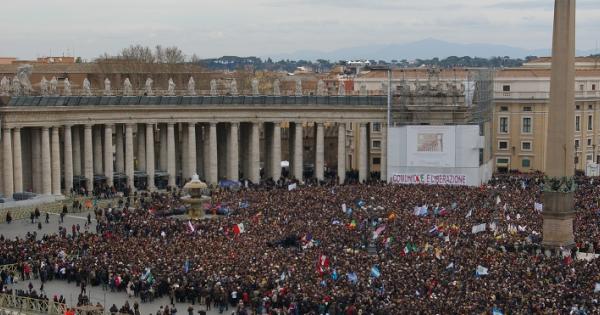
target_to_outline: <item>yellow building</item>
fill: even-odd
[[[523,172],[538,171],[544,171],[546,162],[545,155],[547,142],[553,140],[547,138],[547,113],[549,100],[550,82],[551,71],[549,58],[541,58],[519,68],[498,70],[495,75],[494,84],[494,98],[492,136],[493,141],[492,145],[493,159],[497,171],[517,170]],[[576,157],[572,167],[583,171],[588,163],[600,161],[600,62],[600,58],[578,58],[576,64],[576,81],[575,130],[572,144],[576,149]]]

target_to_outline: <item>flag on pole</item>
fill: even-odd
[[[376,240],[380,235],[386,228],[386,227],[387,226],[383,225],[379,227],[373,232],[373,240]]]
[[[381,273],[378,267],[377,266],[373,266],[371,269],[371,277],[375,278],[379,278],[381,275]]]
[[[293,184],[289,184],[288,187],[288,191],[291,191],[297,189],[297,184],[295,183],[291,183]]]
[[[476,275],[479,276],[483,276],[488,275],[488,268],[486,268],[480,265],[478,265],[476,269]]]
[[[342,212],[345,214],[347,210],[347,206],[344,202],[344,204],[342,204]]]
[[[184,264],[184,272],[187,273],[189,272],[190,268],[190,263],[188,259],[187,258]]]
[[[599,293],[600,291],[600,283],[595,283],[595,286],[594,293]]]
[[[501,199],[499,195],[498,195],[496,199],[496,203],[497,205],[501,203]]]
[[[477,225],[476,225],[472,227],[472,234],[475,234],[486,231],[486,228],[487,224],[485,223]]]
[[[468,218],[472,216],[473,209],[470,209],[465,218]]]
[[[352,272],[350,273],[348,273],[347,276],[348,280],[353,284],[356,284],[358,282],[358,278],[356,273]]]
[[[535,202],[534,206],[534,210],[538,212],[543,212],[543,204]]]
[[[233,230],[234,234],[238,235],[245,232],[245,228],[243,223],[240,223],[233,226]]]
[[[492,315],[503,315],[502,311],[498,308],[497,307],[493,307],[492,311]]]
[[[195,228],[193,224],[192,224],[190,220],[189,222],[188,220],[187,225],[191,233],[194,233],[195,232]]]

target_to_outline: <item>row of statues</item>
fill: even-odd
[[[0,96],[12,96],[30,95],[32,89],[28,79],[25,84],[23,79],[16,75],[11,82],[8,78],[4,77],[0,80]],[[40,83],[40,96],[59,96],[58,79],[54,76],[49,82],[44,76]],[[134,96],[134,90],[129,78],[125,78],[122,87],[122,96]],[[152,78],[147,78],[144,85],[143,94],[146,96],[154,96],[153,84],[154,82]],[[86,77],[82,83],[81,95],[86,96],[93,96],[91,83]],[[226,86],[228,94],[235,96],[239,95],[236,79],[231,79]],[[327,86],[323,80],[319,80],[317,84],[317,96],[328,96]],[[187,95],[192,96],[196,96],[196,84],[194,78],[190,77],[187,86]],[[176,96],[176,85],[171,77],[169,78],[166,93],[167,96]],[[104,81],[104,87],[102,95],[112,97],[113,93],[110,80],[107,77]],[[67,77],[63,81],[63,96],[72,96],[71,83]],[[261,95],[259,89],[259,80],[255,77],[251,82],[252,95],[257,96]],[[213,79],[210,82],[210,96],[219,96],[217,80]],[[299,79],[295,81],[295,96],[303,96],[302,81]],[[272,83],[274,96],[281,96],[280,81],[277,79]],[[345,95],[344,83],[340,83],[339,91],[338,95]]]

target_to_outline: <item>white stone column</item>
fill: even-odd
[[[116,164],[115,162],[117,172],[122,174],[125,172],[124,163],[124,156],[125,152],[124,143],[124,134],[123,130],[124,126],[123,124],[119,124],[114,128],[116,128],[115,139],[116,149],[115,156]]]
[[[273,180],[278,181],[281,177],[281,127],[279,122],[274,122],[273,125],[272,146],[271,147],[272,152],[271,155],[272,159],[272,163],[271,168],[273,176]]]
[[[137,161],[137,170],[144,172],[146,171],[146,151],[145,144],[146,140],[145,131],[145,124],[137,124],[137,131],[136,135],[137,145],[137,149],[135,157]]]
[[[4,144],[0,143],[0,195],[4,193],[4,175],[3,164],[4,166],[3,159],[3,145]],[[2,131],[0,129],[0,135],[2,135]]]
[[[203,124],[202,128],[203,130],[203,143],[202,147],[203,151],[203,173],[205,182],[208,182],[208,178],[210,170],[210,144],[209,137],[210,133],[209,126],[208,124]]]
[[[104,174],[106,178],[106,183],[108,187],[114,186],[113,153],[113,129],[114,125],[110,124],[104,125]]]
[[[383,181],[387,182],[388,180],[387,162],[388,140],[388,128],[387,124],[386,124],[381,123],[381,131],[382,133],[381,142],[380,173],[380,179]]]
[[[72,143],[73,165],[73,174],[77,176],[82,176],[82,165],[81,160],[82,162],[81,149],[81,143],[80,139],[81,134],[79,126],[72,126]]]
[[[22,159],[21,136],[21,128],[14,128],[13,133],[13,168],[14,192],[23,192],[23,174]]]
[[[169,176],[168,179],[168,184],[171,188],[176,186],[176,163],[175,158],[176,160],[175,149],[175,142],[174,123],[168,123],[167,128],[167,171]]]
[[[251,125],[250,134],[249,155],[250,163],[249,161],[250,168],[249,166],[250,173],[248,177],[250,181],[256,184],[260,183],[260,136],[259,123],[253,122]]]
[[[358,157],[359,165],[359,180],[361,183],[367,179],[368,173],[367,175],[368,169],[368,154],[367,149],[368,151],[367,124],[365,123],[361,123],[359,128],[359,159]]]
[[[98,175],[103,174],[103,165],[102,136],[102,127],[99,125],[97,125],[92,128],[93,136],[93,150],[94,160],[93,165],[94,175]]]
[[[337,171],[339,180],[339,184],[344,184],[346,176],[346,123],[338,123],[338,156]]]
[[[233,181],[239,181],[239,122],[231,122],[229,130],[229,139],[228,146],[229,144],[228,153],[229,157],[228,162],[228,178]]]
[[[133,142],[133,124],[128,123],[125,127],[125,171],[127,178],[127,185],[130,187],[131,191],[135,191],[134,178],[134,156],[133,152],[135,148]]]
[[[64,192],[65,195],[69,195],[73,186],[73,157],[72,136],[71,125],[65,125],[64,128],[64,180],[65,187]]]
[[[207,179],[208,184],[214,185],[218,185],[218,172],[217,141],[217,128],[216,123],[212,122],[209,125],[209,136],[208,134],[209,142],[209,148],[208,161],[209,159],[208,166],[209,164]]]
[[[190,173],[189,166],[190,166],[189,161],[189,141],[188,143],[189,135],[189,131],[186,123],[182,123],[178,126],[181,126],[181,142],[179,146],[181,152],[177,152],[181,154],[181,179],[182,183],[186,183]]]
[[[323,123],[315,123],[316,135],[316,139],[315,144],[316,142],[315,153],[315,175],[316,179],[320,181],[324,180],[324,127]]]
[[[186,178],[190,178],[197,173],[196,166],[197,166],[196,137],[196,127],[195,123],[188,123],[187,136],[187,151],[186,149],[187,154],[188,172],[185,176]]]
[[[197,125],[195,129],[196,129],[196,140],[195,144],[196,148],[196,172],[199,176],[201,178],[205,178],[204,169],[204,165],[203,140],[203,136],[202,129],[201,125]]]
[[[303,181],[303,137],[303,125],[300,121],[294,124],[293,153],[293,170],[292,175],[298,180]]]
[[[4,196],[11,199],[14,192],[13,177],[13,163],[12,144],[12,140],[11,129],[7,128],[3,128],[3,160],[4,190]]]
[[[94,160],[92,148],[92,125],[85,125],[84,128],[84,176],[86,179],[86,187],[87,191],[93,191],[94,187],[93,159]]]
[[[41,131],[41,145],[42,175],[42,194],[47,195],[52,195],[52,170],[51,168],[52,164],[52,160],[50,144],[50,136],[48,127],[42,127]]]
[[[42,193],[42,176],[41,145],[41,132],[40,128],[31,128],[32,142],[31,144],[32,148],[31,150],[32,154],[32,170],[33,188],[35,193]]]
[[[55,126],[52,129],[51,150],[52,160],[51,164],[52,182],[52,195],[61,195],[61,167],[60,144],[59,127]]]
[[[160,132],[159,130],[160,142],[160,147],[159,166],[160,170],[166,172],[168,168],[167,162],[168,158],[167,149],[167,124],[159,124]]]
[[[145,131],[146,139],[146,169],[147,177],[148,181],[147,190],[151,191],[155,190],[155,162],[154,139],[154,128],[153,124],[148,123],[146,126],[146,133]]]

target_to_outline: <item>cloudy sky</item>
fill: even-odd
[[[46,55],[74,54],[86,58],[94,58],[104,52],[115,53],[129,44],[178,46],[187,54],[195,53],[201,57],[212,57],[226,55],[251,55],[266,56],[305,50],[329,51],[341,48],[374,44],[403,43],[430,38],[462,43],[495,43],[531,49],[550,48],[551,42],[553,0],[125,0],[55,0],[51,1],[29,0],[3,1],[0,6],[2,13],[0,56],[16,56],[23,59]],[[577,0],[577,49],[594,50],[600,41],[600,0]]]

